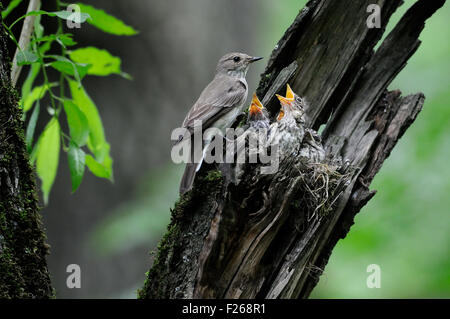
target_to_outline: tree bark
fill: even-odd
[[[47,267],[46,258],[48,247],[45,243],[45,235],[43,231],[36,194],[35,177],[29,161],[24,140],[24,124],[22,120],[22,113],[18,106],[17,94],[10,81],[10,61],[6,48],[7,32],[1,26],[0,41],[0,298],[48,298],[54,296]]]
[[[421,44],[418,38],[427,19],[444,4],[445,0],[430,1],[418,0],[406,13],[377,49],[373,49],[381,38],[389,19],[402,1],[374,1],[381,7],[381,28],[368,28],[366,24],[367,8],[374,0],[310,0],[276,46],[261,79],[257,92],[273,117],[280,108],[273,93],[284,93],[285,84],[289,83],[296,93],[308,100],[305,119],[307,128],[317,130],[323,125],[322,142],[327,159],[319,163],[304,162],[298,156],[283,160],[277,173],[270,175],[260,175],[257,165],[245,165],[240,180],[231,179],[223,166],[204,165],[196,178],[193,190],[184,196],[176,203],[168,230],[161,242],[153,265],[143,288],[139,293],[140,298],[307,298],[316,284],[338,240],[345,237],[353,223],[354,217],[376,192],[369,190],[369,185],[398,140],[412,123],[422,108],[424,97],[422,93],[402,97],[399,91],[387,91],[388,86]],[[304,149],[308,147],[306,140],[298,140],[298,147]]]

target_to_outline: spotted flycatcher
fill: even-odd
[[[202,132],[210,128],[217,128],[222,135],[225,136],[225,130],[231,126],[236,118],[242,111],[242,107],[246,100],[248,92],[248,87],[245,77],[250,64],[263,58],[260,57],[253,57],[243,53],[230,53],[225,55],[219,60],[214,78],[202,92],[195,104],[191,108],[183,122],[182,127],[187,129],[189,134],[180,138],[178,142],[187,141],[191,140],[191,161],[186,166],[185,171],[180,184],[180,193],[183,194],[191,189],[193,184],[196,172],[200,169],[208,147],[216,133],[212,130],[208,130],[203,136],[201,155],[195,156],[193,137],[194,130],[201,124]]]

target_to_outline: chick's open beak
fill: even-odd
[[[252,99],[251,103],[256,105],[257,106],[261,109],[263,108],[263,106],[261,102],[258,98],[255,92],[252,97]]]
[[[280,110],[280,112],[277,118],[277,121],[279,121],[284,117],[286,109],[285,110],[285,106],[292,106],[293,101],[295,100],[295,96],[294,93],[289,85],[287,83],[286,97],[284,97],[278,94],[276,94],[277,97],[280,101],[282,106]]]
[[[290,84],[287,84],[286,95],[286,99],[290,99],[294,100],[294,93],[290,86],[288,85]]]
[[[263,108],[263,106],[262,104],[258,98],[254,92],[252,99],[251,104],[249,108],[249,112],[252,114],[258,113],[259,111],[260,113]]]
[[[282,96],[278,94],[276,94],[277,97],[280,101],[282,106],[287,105],[289,105],[290,104],[292,100]]]

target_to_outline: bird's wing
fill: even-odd
[[[213,81],[205,88],[197,101],[187,115],[182,125],[190,130],[194,129],[194,121],[201,120],[203,129],[206,129],[220,117],[232,110],[234,106],[240,105],[245,101],[247,93],[247,85],[238,79],[224,75],[220,75],[215,77]]]

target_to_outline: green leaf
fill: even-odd
[[[120,74],[122,73],[120,69],[121,62],[120,58],[111,55],[108,51],[99,49],[94,47],[88,47],[82,48],[70,52],[70,57],[74,62],[87,64],[91,64],[93,66],[88,70],[88,74],[93,75],[106,76],[112,74]]]
[[[101,157],[104,152],[106,142],[102,122],[97,108],[85,91],[83,87],[79,87],[77,82],[70,80],[68,80],[69,86],[72,96],[73,101],[81,110],[87,118],[90,132],[89,134],[88,145],[89,148],[94,154],[98,160],[102,161]]]
[[[76,78],[78,74],[78,76],[80,80],[84,78],[88,72],[89,68],[91,67],[90,65],[82,64],[77,64],[65,61],[56,61],[51,63],[50,62],[50,66],[62,73],[64,73],[68,75],[73,76]],[[75,73],[75,69],[76,67],[76,71]]]
[[[76,145],[80,147],[85,145],[89,136],[89,126],[87,118],[84,114],[76,104],[69,100],[65,100],[63,104],[66,115],[69,128],[70,132],[71,139],[76,143]]]
[[[40,10],[36,10],[38,11],[31,11],[24,15],[23,15],[14,21],[9,27],[11,29],[12,29],[14,25],[23,19],[29,16],[35,16],[48,15],[52,16],[53,15],[52,14],[46,11]],[[53,14],[54,17],[56,15],[54,14]]]
[[[54,83],[48,83],[50,84],[45,84],[41,86],[36,87],[32,90],[30,94],[24,96],[23,102],[19,103],[23,106],[23,112],[27,112],[32,107],[34,102],[43,98],[48,90],[52,87],[56,86],[58,84]]]
[[[5,19],[10,13],[12,11],[23,1],[21,0],[12,0],[9,4],[6,9],[2,11],[2,19]]]
[[[56,61],[63,62],[67,64],[70,64],[72,67],[73,74],[78,83],[80,83],[81,79],[80,75],[78,71],[78,68],[73,61],[63,56],[57,55],[48,55],[47,57],[55,59]],[[59,67],[62,69],[63,69],[63,68],[60,63]],[[85,69],[81,71],[84,72],[85,70]],[[67,67],[64,69],[67,70]]]
[[[55,12],[49,12],[42,10],[38,10],[36,11],[32,11],[20,17],[16,20],[10,25],[9,29],[12,29],[15,24],[16,24],[23,19],[29,16],[38,16],[47,15],[53,17],[57,16],[58,17],[65,20],[69,20],[74,22],[77,23],[83,23],[89,18],[90,18],[89,14],[80,12],[81,13],[76,13],[69,11],[64,10]]]
[[[41,55],[45,55],[45,53],[49,50],[51,46],[51,42],[46,42],[41,46],[39,48]]]
[[[73,35],[69,33],[70,34],[65,34],[57,35],[57,41],[61,41],[62,44],[66,46],[72,46],[77,44],[77,42],[72,39],[72,37]]]
[[[38,144],[36,144],[33,148],[30,154],[30,161],[31,165],[35,165],[34,164],[36,161],[38,146]]]
[[[39,63],[33,63],[31,66],[30,70],[27,77],[22,86],[21,92],[22,96],[22,98],[26,96],[30,93],[34,81],[39,73],[41,66]]]
[[[39,57],[32,52],[30,51],[19,51],[17,55],[17,65],[21,66],[24,65],[31,64],[37,61]]]
[[[81,183],[84,174],[85,166],[85,155],[84,151],[71,141],[69,146],[68,155],[68,160],[71,177],[72,187],[72,192],[75,192]]]
[[[91,16],[87,20],[88,23],[107,33],[118,35],[124,35],[128,36],[137,34],[137,31],[120,20],[115,17],[104,12],[103,10],[97,9],[92,6],[84,4],[78,3],[80,7],[82,12],[89,14]]]
[[[54,34],[50,34],[52,35],[42,36],[37,38],[32,41],[32,43],[47,42],[56,41],[60,43],[65,46],[72,46],[78,44],[72,38],[73,34],[59,34],[61,35]]]
[[[56,12],[51,12],[60,18],[63,19],[72,21],[75,23],[82,23],[86,22],[86,20],[90,18],[90,15],[88,13],[80,12],[75,12],[64,10]]]
[[[39,140],[36,155],[36,167],[37,173],[42,182],[42,189],[44,197],[44,203],[47,204],[50,191],[56,176],[58,166],[60,147],[60,126],[57,118],[53,117],[45,128]]]
[[[34,25],[34,32],[36,37],[39,38],[43,36],[44,32],[44,28],[40,22],[40,20],[41,16],[39,16],[35,18]]]
[[[40,110],[40,106],[39,101],[38,101],[33,111],[28,124],[26,131],[26,143],[29,154],[31,154],[32,148],[33,137],[36,125],[36,124]]]
[[[112,169],[112,161],[108,156],[108,160],[107,160],[102,163],[97,162],[91,155],[86,155],[86,164],[91,172],[97,177],[110,179],[111,181],[113,180]]]
[[[23,108],[23,112],[26,112],[30,110],[36,100],[38,100],[42,99],[45,95],[49,88],[53,87],[57,85],[56,83],[50,83],[48,84],[43,84],[45,85],[35,87],[28,95],[24,96],[25,98],[21,100],[20,104]]]
[[[110,147],[105,138],[103,126],[99,113],[96,106],[87,94],[82,86],[79,87],[77,82],[72,80],[68,80],[69,86],[72,96],[73,101],[81,110],[87,118],[89,127],[89,136],[87,144],[88,148],[95,156],[94,162],[100,165],[96,165],[91,161],[88,162],[88,157],[86,157],[86,163],[92,172],[97,176],[107,178],[111,180],[113,179],[112,168],[112,160],[109,154],[110,150]]]

